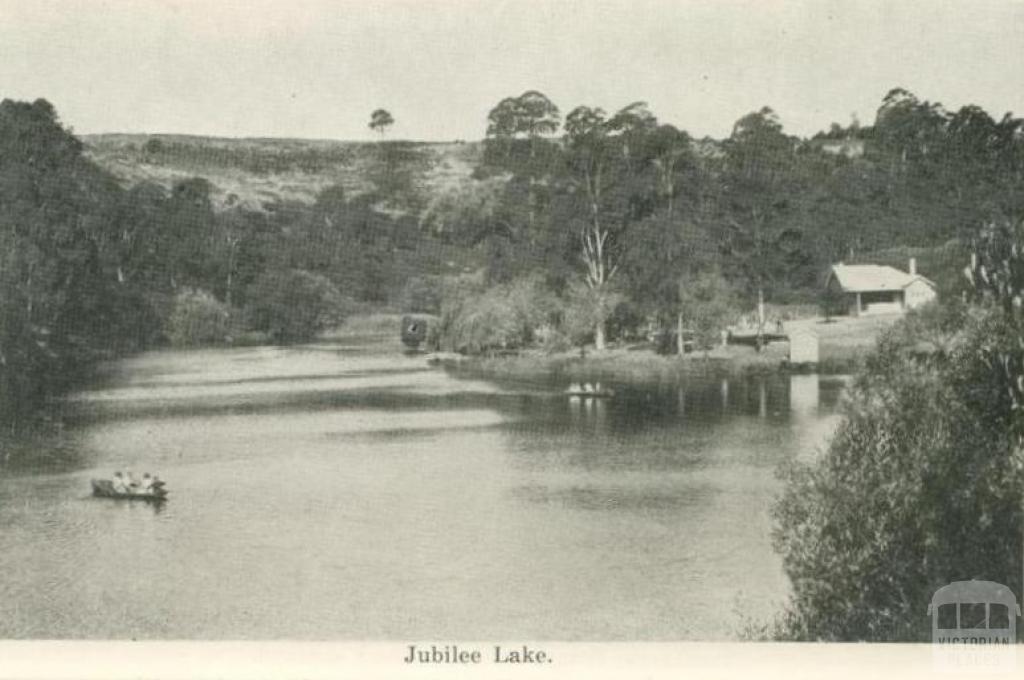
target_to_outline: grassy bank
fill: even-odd
[[[614,382],[659,382],[696,374],[719,374],[768,373],[787,370],[806,370],[806,367],[792,367],[788,365],[789,345],[785,342],[770,343],[760,353],[751,347],[733,345],[683,355],[659,355],[648,345],[615,345],[600,353],[590,348],[551,353],[540,349],[528,349],[502,356],[468,356],[449,353],[430,354],[430,359],[458,371],[502,379],[544,379],[558,375],[568,380],[608,380]],[[787,321],[786,329],[811,328],[818,334],[820,360],[816,370],[823,374],[847,374],[858,370],[874,348],[879,334],[902,318],[898,315],[858,318],[840,318],[826,324],[821,318]],[[399,351],[405,349],[399,340],[402,313],[369,313],[352,316],[339,327],[321,334],[321,340],[335,341],[376,340],[383,346]]]
[[[510,356],[480,356],[470,357],[446,354],[436,355],[436,359],[461,371],[500,378],[538,379],[558,374],[568,379],[606,380],[621,382],[657,382],[677,379],[687,375],[712,373],[721,374],[764,373],[799,369],[788,365],[789,345],[785,341],[769,344],[760,353],[751,347],[733,345],[716,348],[708,352],[694,352],[682,356],[657,354],[648,346],[614,346],[602,352],[592,350],[548,353],[538,349],[525,350]],[[816,370],[823,374],[846,374],[858,370],[874,347],[879,334],[900,319],[899,315],[860,318],[842,318],[826,324],[820,319],[793,320],[786,325],[791,331],[799,327],[812,327],[818,335],[820,360]]]

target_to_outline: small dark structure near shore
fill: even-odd
[[[428,323],[426,319],[410,316],[403,316],[401,323],[401,339],[402,343],[411,349],[418,349],[427,336]]]
[[[727,344],[738,345],[742,345],[754,347],[762,346],[772,342],[780,342],[785,341],[789,338],[785,333],[775,332],[764,332],[758,333],[755,329],[747,332],[739,332],[729,331],[727,338]]]

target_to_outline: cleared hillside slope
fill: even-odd
[[[287,139],[234,139],[177,135],[101,134],[82,136],[89,156],[127,185],[148,181],[168,187],[178,180],[196,176],[205,178],[214,185],[214,199],[218,206],[241,204],[249,208],[261,210],[274,203],[292,201],[312,203],[320,191],[329,186],[342,185],[350,197],[389,185],[390,208],[396,211],[418,213],[432,198],[468,180],[482,153],[482,145],[477,142],[428,143],[398,141],[378,143]]]

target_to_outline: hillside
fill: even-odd
[[[400,197],[399,204],[390,207],[400,212],[416,212],[432,197],[468,178],[482,153],[481,143],[435,143],[392,141],[378,143],[288,139],[234,139],[177,135],[101,134],[81,136],[90,158],[128,185],[146,181],[169,187],[177,180],[198,176],[208,179],[214,186],[214,202],[220,207],[239,203],[251,209],[261,210],[274,202],[312,203],[319,192],[328,186],[341,185],[350,197],[366,192],[385,181],[394,185],[393,195]]]

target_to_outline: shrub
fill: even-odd
[[[780,638],[842,640],[928,640],[929,622],[923,611],[933,591],[951,581],[975,578],[1000,582],[1021,593],[1021,488],[1024,483],[1024,454],[1009,435],[1013,414],[1012,401],[986,357],[995,347],[1012,346],[1019,340],[1004,318],[989,309],[976,309],[970,314],[934,310],[912,315],[885,335],[851,390],[844,411],[845,419],[824,456],[816,463],[794,465],[786,472],[787,488],[776,509],[775,542],[793,586],[792,599],[774,634]]]
[[[482,292],[475,286],[464,285],[450,290],[443,305],[438,332],[440,348],[473,354],[503,349],[512,349],[524,347],[533,341],[536,330],[544,325],[558,310],[557,301],[536,277],[525,277],[504,285],[495,286]]]
[[[593,341],[597,324],[608,321],[614,311],[623,301],[623,296],[617,292],[608,290],[599,292],[575,280],[568,288],[562,319],[563,331],[575,346],[580,346]]]
[[[637,305],[630,301],[622,300],[615,306],[607,320],[607,330],[610,338],[634,341],[644,339],[646,334],[647,319]]]
[[[679,285],[679,309],[685,325],[692,331],[695,346],[706,351],[718,343],[721,332],[735,316],[736,300],[736,293],[717,268],[701,271],[694,271],[681,278]]]
[[[427,330],[426,342],[427,348],[431,351],[440,351],[443,347],[443,338],[440,323],[429,323]]]
[[[442,290],[442,283],[438,277],[420,277],[411,277],[404,286],[399,296],[399,303],[402,311],[414,313],[436,314],[440,312],[443,297]]]
[[[325,277],[302,270],[290,270],[283,272],[264,273],[256,282],[249,292],[248,318],[252,329],[265,332],[276,342],[297,342],[309,340],[326,327],[343,321],[345,301],[332,283]]]
[[[146,154],[158,154],[164,152],[165,148],[163,142],[157,138],[150,138],[144,143],[143,149]]]
[[[175,297],[172,310],[168,322],[168,337],[174,346],[195,346],[217,344],[224,342],[228,334],[230,314],[228,307],[214,298],[210,293],[200,290],[187,290],[180,293]]]
[[[820,295],[819,302],[820,313],[826,321],[829,321],[835,316],[846,313],[846,300],[842,291],[837,286],[829,285],[822,288]]]
[[[545,323],[535,330],[535,341],[546,353],[554,353],[567,351],[572,348],[570,338],[555,325],[550,323]]]

